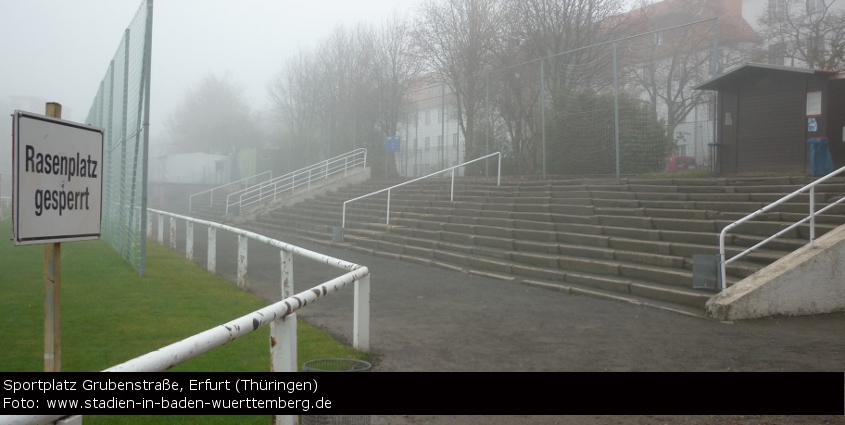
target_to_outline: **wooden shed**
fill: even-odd
[[[719,174],[811,174],[808,139],[819,137],[828,138],[834,169],[845,166],[845,140],[842,135],[845,124],[845,73],[811,69],[749,63],[695,87],[698,90],[718,91],[718,120],[716,149],[717,153],[716,170]]]

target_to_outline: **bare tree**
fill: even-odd
[[[378,125],[383,137],[396,136],[400,114],[406,113],[403,107],[407,106],[406,98],[412,86],[419,76],[422,69],[422,63],[413,52],[412,30],[407,19],[394,14],[382,23],[377,35],[373,68],[374,80],[377,97],[379,104]],[[385,172],[392,175],[397,174],[394,166]],[[388,160],[388,164],[395,164],[395,160]]]
[[[188,90],[182,103],[168,118],[165,124],[165,131],[171,147],[178,152],[198,152],[231,156],[244,148],[258,147],[261,143],[262,135],[257,124],[259,117],[251,109],[243,97],[243,88],[232,81],[228,75],[219,78],[213,74],[206,74],[196,87]]]
[[[655,31],[629,41],[627,48],[620,54],[627,63],[622,69],[623,77],[632,91],[642,93],[655,110],[657,116],[665,120],[667,139],[673,143],[676,137],[675,130],[695,107],[708,102],[708,92],[691,89],[696,85],[705,81],[713,76],[714,61],[719,60],[714,56],[713,21],[684,27],[663,30],[714,17],[714,0],[667,0],[656,4],[645,4],[633,14],[636,24],[633,28],[638,31]],[[742,55],[725,55],[733,61]],[[732,64],[721,64],[718,66],[732,66]]]
[[[420,18],[416,28],[415,41],[429,67],[450,89],[456,98],[456,117],[465,142],[465,158],[470,159],[484,153],[476,138],[477,117],[484,104],[485,96],[485,72],[489,70],[494,62],[493,54],[500,41],[503,26],[501,3],[495,0],[427,0],[420,9]]]
[[[282,69],[271,81],[268,87],[277,119],[283,123],[284,133],[291,148],[289,154],[298,158],[295,162],[294,169],[311,164],[316,157],[316,153],[313,148],[316,137],[317,110],[315,94],[315,83],[313,59],[307,53],[300,51],[297,56],[292,57],[286,61]]]
[[[769,1],[766,9],[758,18],[758,23],[761,27],[760,34],[765,40],[769,50],[769,61],[776,64],[804,65],[810,68],[841,69],[845,64],[845,10],[836,10],[831,7],[837,0],[826,1],[780,0]]]
[[[505,12],[507,25],[502,42],[497,49],[497,71],[492,73],[495,90],[494,100],[495,110],[506,129],[517,173],[534,173],[539,163],[539,134],[541,129],[538,110],[541,89],[540,78],[540,59],[545,62],[545,85],[542,89],[554,93],[565,91],[569,87],[596,87],[588,82],[606,72],[606,64],[598,60],[604,58],[608,62],[606,51],[610,48],[585,48],[620,36],[625,20],[617,17],[624,3],[619,0],[525,0],[506,3]],[[582,73],[584,66],[572,73],[573,67],[590,63],[592,71]],[[547,59],[541,59],[567,52],[564,56]],[[563,98],[550,96],[550,100]]]

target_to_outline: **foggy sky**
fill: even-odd
[[[255,110],[264,110],[268,106],[267,83],[281,68],[282,62],[302,48],[308,50],[340,24],[353,25],[362,21],[376,24],[395,11],[401,14],[411,12],[419,0],[315,0],[311,1],[271,0],[224,1],[220,0],[156,0],[154,4],[151,97],[151,138],[155,139],[162,131],[165,119],[179,103],[187,89],[197,84],[205,73],[221,76],[228,72],[232,80],[245,86],[245,98]],[[64,119],[79,121],[84,120],[126,28],[141,4],[140,0],[0,0],[0,169],[0,173],[11,173],[11,115],[10,96],[31,96],[41,100],[62,103]],[[31,112],[43,114],[44,104]],[[8,184],[7,176],[2,176],[2,183]]]

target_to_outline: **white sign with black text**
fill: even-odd
[[[103,147],[104,141],[104,130],[85,125],[16,110],[13,119],[13,201],[14,237],[15,245],[39,244],[98,239],[101,232]]]

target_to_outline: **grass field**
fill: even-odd
[[[61,311],[62,371],[100,371],[264,307],[266,303],[222,278],[208,273],[177,254],[152,241],[147,246],[147,276],[143,278],[104,241],[62,243]],[[0,330],[3,346],[0,350],[0,371],[43,371],[43,320],[44,314],[43,245],[14,246],[12,240],[12,222],[7,219],[0,223]],[[270,371],[269,327],[265,326],[246,336],[175,367],[174,371]],[[327,335],[299,321],[298,333],[298,363],[317,358],[351,358],[366,359],[366,355],[336,342]],[[211,423],[268,423],[268,417],[229,418],[121,417],[86,417],[85,423],[178,423],[183,421]]]

